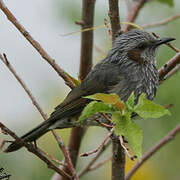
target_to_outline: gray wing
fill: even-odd
[[[94,68],[87,76],[82,82],[79,86],[75,87],[67,96],[63,102],[55,108],[55,110],[51,115],[50,119],[55,119],[62,118],[62,113],[64,113],[68,112],[68,116],[70,116],[74,114],[76,114],[81,111],[89,100],[88,100],[82,97],[90,95],[97,93],[109,93],[109,90],[113,87],[114,87],[118,84],[119,84],[119,89],[121,85],[123,86],[124,77],[123,76],[121,72],[120,74],[120,67],[115,64],[105,62],[106,58],[105,60],[95,66]]]

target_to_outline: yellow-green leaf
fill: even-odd
[[[120,110],[121,110],[125,109],[125,105],[123,101],[122,102],[117,94],[110,94],[100,93],[96,93],[96,94],[88,96],[86,96],[86,98],[96,100],[100,100],[105,103],[114,105],[114,106]]]
[[[78,80],[71,76],[71,75],[64,71],[64,72],[72,81],[76,86],[80,84],[81,82],[79,78]]]

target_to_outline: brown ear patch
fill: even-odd
[[[146,64],[147,61],[143,58],[141,56],[142,51],[137,49],[135,49],[128,51],[128,53],[127,54],[130,59],[140,64]]]

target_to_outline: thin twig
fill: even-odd
[[[86,172],[87,173],[92,166],[98,159],[107,148],[107,146],[108,148],[111,143],[111,140],[109,139],[103,146],[93,159],[81,170],[78,174],[79,177],[83,176]]]
[[[122,136],[120,135],[119,137],[120,143],[127,155],[131,160],[133,160],[138,156],[134,155],[136,156],[130,154],[129,148],[127,148],[125,144]]]
[[[38,52],[42,57],[44,59],[48,62],[59,75],[63,78],[66,83],[70,88],[74,88],[74,84],[70,77],[69,77],[65,74],[64,70],[60,68],[60,66],[56,63],[54,59],[50,57],[50,56],[41,46],[30,34],[19,22],[16,18],[6,6],[3,1],[4,0],[0,0],[0,8],[4,13],[7,17],[13,24],[21,33],[30,43]]]
[[[65,159],[66,162],[68,166],[68,168],[72,174],[73,178],[73,179],[78,180],[79,180],[78,176],[76,174],[76,170],[75,172],[74,166],[72,162],[69,154],[64,144],[64,143],[60,137],[56,134],[54,134],[55,137],[57,141],[59,146],[63,152]]]
[[[128,22],[134,22],[141,8],[143,7],[147,0],[139,0],[137,1],[133,1],[133,5],[132,6],[130,11],[129,9],[128,15],[125,21]],[[123,28],[121,29],[125,32],[128,31],[130,27],[130,24],[125,24]]]
[[[106,163],[111,160],[112,160],[112,156],[107,159],[94,165],[95,166],[90,167],[89,171],[97,170],[99,168],[104,165],[106,164],[104,163]]]
[[[43,150],[39,148],[38,147],[39,151],[40,151],[50,159],[55,162],[62,166],[66,166],[64,163],[58,160],[48,153]]]
[[[180,124],[179,124],[172,130],[171,131],[171,132],[163,138],[154,146],[147,152],[144,154],[141,161],[136,163],[134,167],[130,170],[126,176],[126,178],[124,179],[129,180],[132,176],[144,163],[145,162],[153,155],[161,148],[173,139],[180,131]]]
[[[150,28],[159,26],[168,24],[168,23],[173,21],[179,18],[180,18],[180,14],[178,14],[173,16],[172,16],[160,21],[154,23],[142,25],[141,27],[146,28]]]
[[[0,121],[0,128],[5,132],[15,139],[18,143],[26,147],[28,151],[34,154],[47,164],[48,168],[49,168],[55,171],[59,174],[66,178],[71,179],[71,178],[67,173],[63,171],[58,168],[41,153],[40,152],[32,143],[29,143],[25,142],[20,138],[13,132],[9,129],[3,124]]]
[[[28,95],[32,102],[38,110],[42,116],[44,120],[47,120],[47,115],[45,114],[40,106],[34,97],[31,92],[28,88],[27,86],[19,76],[14,69],[8,60],[6,55],[4,53],[3,56],[0,54],[0,58],[2,61],[8,68],[15,77],[17,80],[21,85],[25,91]],[[74,168],[70,159],[69,160],[69,156],[67,151],[64,146],[63,148],[62,146],[62,149],[60,145],[61,150],[63,151],[66,161],[67,164],[70,169],[71,174],[75,177],[76,177],[76,174]],[[52,130],[52,132],[54,136],[58,143],[59,144],[63,143],[62,142],[62,141],[59,136],[59,139],[58,136],[56,132],[54,131],[56,130]]]
[[[164,65],[159,69],[159,78],[160,82],[162,82],[167,74],[172,70],[179,64],[180,64],[180,52],[178,53]]]

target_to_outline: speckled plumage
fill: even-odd
[[[142,93],[145,93],[148,99],[152,100],[156,94],[158,86],[158,72],[156,67],[156,63],[155,56],[157,47],[162,44],[169,41],[174,40],[171,38],[161,39],[159,40],[155,39],[152,35],[144,31],[136,30],[132,30],[117,37],[113,44],[112,48],[109,52],[106,58],[94,67],[93,69],[82,82],[79,86],[75,87],[68,95],[62,103],[55,108],[55,110],[47,120],[23,136],[21,137],[26,141],[33,141],[35,140],[51,129],[60,128],[72,127],[73,125],[71,120],[71,117],[80,113],[89,100],[81,97],[97,93],[117,93],[122,100],[126,101],[132,92],[134,91],[135,97],[135,103],[137,103],[139,95]],[[15,142],[7,148],[6,152],[14,151],[22,147]]]

